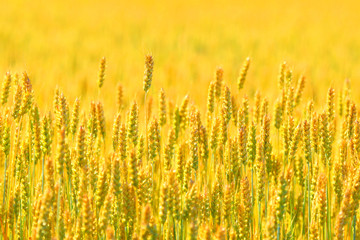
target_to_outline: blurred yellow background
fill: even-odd
[[[131,100],[135,95],[141,100],[145,53],[152,53],[155,59],[153,84],[150,93],[156,98],[160,87],[163,87],[169,96],[178,101],[188,92],[200,106],[206,101],[208,83],[212,79],[217,66],[224,67],[225,81],[232,86],[233,94],[239,94],[236,88],[236,79],[245,57],[250,56],[252,60],[245,87],[248,93],[253,94],[256,88],[267,92],[268,95],[277,94],[275,86],[280,62],[285,60],[293,67],[295,76],[302,74],[308,76],[305,97],[314,96],[316,101],[324,101],[327,89],[330,85],[341,86],[346,78],[350,78],[355,92],[360,78],[360,32],[358,28],[360,21],[360,3],[356,1],[266,1],[262,0],[246,1],[214,1],[210,0],[156,1],[137,0],[133,1],[68,1],[40,1],[10,0],[1,2],[0,15],[0,73],[23,71],[28,71],[34,86],[37,100],[42,108],[50,106],[55,86],[59,84],[71,103],[76,96],[82,96],[83,101],[88,102],[97,92],[97,77],[99,60],[104,55],[107,59],[106,78],[102,93],[108,109],[111,104],[115,105],[115,87],[119,81],[123,84],[126,97]],[[315,94],[315,89],[323,89]],[[354,94],[355,101],[360,98]]]

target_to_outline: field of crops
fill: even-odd
[[[41,1],[12,0],[2,2],[0,12],[0,90],[0,240],[23,239],[119,239],[123,240],[148,239],[171,240],[198,239],[202,240],[269,239],[360,239],[360,122],[359,118],[360,32],[355,30],[360,19],[360,4],[349,0],[340,5],[335,1],[237,1],[191,0],[179,1],[94,1]]]

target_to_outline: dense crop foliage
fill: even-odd
[[[305,88],[305,77],[294,78],[293,69],[284,62],[280,65],[278,77],[272,81],[278,85],[276,103],[269,101],[265,93],[256,92],[252,99],[244,91],[251,62],[250,58],[245,59],[238,76],[236,89],[230,88],[224,78],[224,70],[218,66],[207,90],[207,105],[198,106],[189,94],[180,101],[176,101],[166,94],[166,89],[158,89],[158,103],[153,105],[152,83],[155,64],[152,55],[146,55],[143,81],[136,84],[144,90],[144,101],[133,99],[128,107],[123,106],[124,95],[122,85],[118,85],[117,92],[114,96],[117,112],[113,117],[107,117],[106,107],[101,100],[103,86],[106,81],[106,58],[100,60],[98,79],[98,92],[88,108],[82,106],[80,97],[70,104],[60,87],[55,90],[52,107],[44,111],[39,110],[35,92],[28,74],[6,73],[2,84],[0,130],[1,159],[3,166],[0,223],[3,239],[212,239],[343,239],[358,238],[360,223],[358,215],[360,184],[359,156],[360,150],[360,126],[357,107],[351,97],[350,81],[346,81],[343,90],[328,89],[325,104],[315,108],[312,100],[304,101],[302,95]]]
[[[2,0],[0,6],[0,239],[83,239],[154,239],[158,240],[211,239],[360,239],[360,122],[359,118],[360,36],[358,29],[360,4],[352,0],[335,1],[233,0],[101,0]]]

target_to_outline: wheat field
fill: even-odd
[[[0,11],[0,72],[3,76],[0,89],[0,239],[85,239],[224,240],[251,239],[360,239],[360,122],[359,118],[360,36],[356,29],[359,18],[360,3],[345,1],[340,5],[335,1],[232,1],[150,1],[144,0],[126,1],[36,1],[14,0],[3,2]]]

